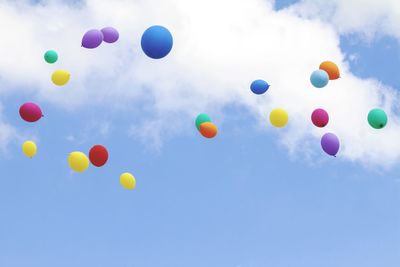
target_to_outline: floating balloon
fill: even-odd
[[[172,48],[173,44],[173,38],[169,30],[162,26],[156,25],[147,29],[143,34],[141,40],[141,46],[144,53],[149,57],[155,59],[159,59],[164,57],[169,54]]]
[[[68,163],[71,169],[77,172],[84,172],[89,166],[89,160],[86,155],[82,152],[75,151],[75,152],[70,153],[68,157]]]
[[[330,80],[334,80],[340,78],[340,72],[338,66],[333,62],[329,61],[325,61],[321,63],[319,67],[320,70],[324,70],[328,75]]]
[[[370,125],[372,127],[376,129],[380,129],[385,127],[387,123],[388,119],[386,113],[381,109],[375,108],[370,111],[368,115],[368,122]]]
[[[199,130],[202,135],[203,136],[207,138],[214,138],[217,134],[218,130],[216,126],[211,122],[204,122],[200,124],[200,130]]]
[[[102,29],[101,30],[101,31],[103,35],[103,41],[107,43],[112,43],[116,42],[119,38],[119,34],[117,30],[115,28],[111,27],[106,27]]]
[[[324,151],[329,155],[334,156],[338,153],[340,145],[339,139],[338,138],[335,134],[331,133],[327,133],[323,135],[321,139],[321,146]]]
[[[325,87],[328,83],[329,79],[329,77],[326,71],[322,70],[317,70],[313,72],[310,77],[310,80],[313,86],[317,88],[321,88]]]
[[[37,104],[29,102],[28,103],[24,103],[24,104],[20,106],[19,113],[22,119],[28,122],[35,122],[37,121],[43,116],[40,108]]]
[[[51,77],[52,82],[56,85],[58,86],[62,86],[68,83],[68,82],[70,78],[70,74],[68,71],[64,70],[57,70],[55,71],[54,71]]]
[[[272,125],[278,128],[282,128],[283,127],[287,124],[288,120],[288,116],[287,112],[283,109],[279,108],[275,108],[277,109],[272,110],[270,114],[270,121]]]
[[[200,125],[205,122],[211,122],[211,121],[210,117],[206,114],[204,113],[202,113],[198,115],[195,122],[197,129],[200,130]]]
[[[89,152],[89,157],[90,161],[94,166],[99,167],[104,166],[108,159],[108,152],[106,148],[104,146],[100,145],[96,145],[92,147]]]
[[[92,49],[97,47],[102,43],[103,39],[103,33],[100,31],[96,29],[93,29],[86,32],[83,37],[82,40],[81,46],[85,48]]]
[[[45,52],[44,57],[45,61],[50,64],[51,64],[55,63],[58,59],[58,55],[56,51],[52,50],[49,50]]]
[[[22,146],[22,150],[25,156],[30,158],[34,157],[37,151],[37,147],[35,143],[32,141],[25,141]]]
[[[313,124],[318,127],[324,127],[328,124],[329,120],[329,116],[327,112],[323,109],[317,109],[312,112],[311,119]]]
[[[252,82],[250,88],[253,93],[259,95],[264,93],[268,90],[270,85],[265,81],[260,79]]]
[[[136,187],[136,180],[134,176],[130,173],[126,173],[128,172],[121,174],[120,179],[120,184],[126,189],[132,190],[133,189]]]

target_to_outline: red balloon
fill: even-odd
[[[329,120],[329,116],[327,112],[323,109],[318,109],[314,110],[311,116],[311,119],[314,125],[321,128],[326,126],[328,124]]]
[[[29,102],[27,102],[20,106],[19,113],[22,119],[28,122],[35,122],[37,121],[43,116],[40,108],[37,104]]]
[[[96,145],[92,147],[89,152],[89,157],[90,161],[94,166],[99,167],[103,166],[107,161],[108,159],[108,152],[106,148],[104,146],[100,145]]]

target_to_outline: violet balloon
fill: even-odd
[[[339,139],[335,134],[331,133],[327,133],[323,135],[321,139],[321,146],[324,151],[329,155],[334,156],[338,153],[340,145],[340,143]]]
[[[19,113],[22,119],[28,122],[35,122],[37,121],[43,116],[40,107],[36,104],[35,103],[27,102],[20,106]]]
[[[102,42],[104,37],[103,38],[103,34],[101,31],[94,29],[87,31],[84,35],[82,39],[82,47],[88,48],[91,49],[98,47]]]
[[[115,28],[111,27],[106,27],[101,30],[101,31],[103,35],[103,41],[107,43],[112,43],[116,42],[119,38],[119,34],[117,30]]]
[[[321,128],[326,126],[328,124],[329,120],[329,116],[327,112],[323,109],[319,108],[314,110],[311,116],[312,123],[316,126]]]

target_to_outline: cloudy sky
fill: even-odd
[[[0,0],[1,33],[0,62],[0,266],[59,266],[174,267],[185,266],[246,267],[283,266],[310,267],[399,266],[400,262],[400,103],[400,76],[396,73],[400,66],[400,4],[394,0],[271,1],[263,0],[164,0],[12,1]],[[163,25],[171,31],[175,42],[171,54],[160,60],[153,60],[145,56],[140,47],[141,34],[151,25]],[[90,167],[85,173],[75,174],[68,168],[67,155],[73,151],[87,151],[95,144],[103,144],[109,149],[110,159],[104,168]],[[89,50],[81,47],[82,36],[88,29],[113,26],[121,33],[118,42]],[[325,60],[335,61],[341,69],[341,79],[330,82],[324,89],[313,88],[309,80],[310,74]],[[219,135],[210,141],[202,138],[194,126],[195,116],[203,112],[209,114],[219,129]],[[35,124],[28,124],[19,118],[19,105],[29,100],[41,105],[45,117]],[[342,142],[337,158],[327,156],[320,148],[320,137],[327,131],[336,133]],[[390,119],[383,130],[372,129],[367,122],[368,111],[377,107],[384,109]],[[289,124],[283,129],[274,129],[268,122],[269,112],[278,106],[289,112]],[[325,129],[317,129],[310,123],[310,114],[316,108],[325,108],[330,114],[330,123]],[[49,79],[54,69],[65,69],[71,72],[71,79],[67,86],[55,87]],[[119,175],[126,171],[134,173],[138,187],[133,191],[123,190],[119,184]],[[20,145],[27,139],[36,140],[39,154],[33,159],[24,158]],[[261,96],[252,94],[249,87],[254,79],[265,79],[272,85],[267,93]],[[54,64],[46,64],[42,55],[49,49],[57,50],[60,59]]]

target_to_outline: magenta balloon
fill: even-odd
[[[116,42],[119,38],[119,34],[117,30],[115,28],[111,27],[106,27],[101,30],[101,31],[103,34],[103,41],[108,43],[112,43]]]
[[[325,133],[321,139],[321,146],[324,151],[329,155],[334,156],[338,153],[340,145],[340,142],[338,138],[335,134],[331,133]]]
[[[327,112],[323,109],[318,109],[314,110],[311,116],[311,119],[314,125],[318,127],[324,127],[328,124],[329,120],[329,116]]]
[[[103,34],[101,31],[94,29],[87,31],[84,35],[82,39],[82,46],[86,48],[92,49],[97,47],[102,43],[103,39]]]
[[[29,102],[22,104],[19,110],[19,113],[22,119],[28,122],[35,122],[37,121],[43,116],[40,107],[34,103]]]

